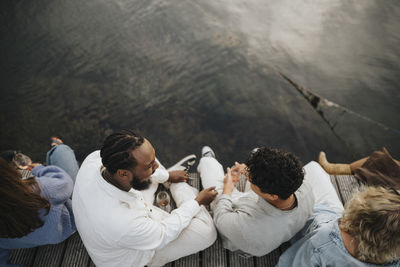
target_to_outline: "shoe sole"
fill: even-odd
[[[185,168],[185,167],[181,165],[183,163],[191,159],[197,160],[195,159],[197,158],[195,154],[190,154],[192,155],[189,155],[183,158],[171,167],[170,167],[166,170],[170,171],[175,170],[184,170]]]

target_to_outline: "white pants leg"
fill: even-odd
[[[217,191],[218,191],[218,195],[222,194],[224,184],[224,180],[225,174],[222,166],[215,158],[211,157],[201,157],[200,161],[197,169],[200,175],[203,188],[207,188],[215,186]],[[232,198],[236,198],[243,194],[235,188],[232,193]],[[214,210],[217,198],[210,204],[211,209]],[[248,187],[246,184],[246,188]]]
[[[305,174],[305,179],[309,179],[315,199],[316,203],[326,203],[336,212],[341,213],[343,210],[343,206],[332,184],[329,176],[317,162],[312,161],[304,166]]]
[[[187,228],[182,231],[179,237],[161,249],[156,251],[151,261],[147,266],[162,266],[169,262],[176,260],[182,257],[196,253],[212,245],[215,241],[217,237],[217,233],[212,218],[203,205],[196,216],[194,216]],[[186,183],[172,183],[170,189],[173,197],[178,207],[179,207],[186,201],[197,197],[191,187]]]

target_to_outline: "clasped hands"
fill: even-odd
[[[240,164],[237,162],[235,162],[235,165],[230,168],[227,168],[227,173],[224,179],[224,185],[223,189],[222,194],[225,194],[231,196],[236,184],[240,181],[241,177],[241,175],[246,175],[247,177],[247,169],[246,171],[247,166],[244,164]]]
[[[231,196],[236,184],[240,181],[242,175],[247,175],[246,165],[235,162],[235,165],[230,168],[227,168],[227,173],[224,179],[224,185],[222,194],[225,194]],[[202,190],[196,198],[200,205],[207,205],[211,203],[215,198],[218,194],[214,186],[206,189]],[[187,171],[169,171],[169,177],[168,181],[172,183],[185,182],[189,179]]]

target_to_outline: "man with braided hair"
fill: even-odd
[[[216,232],[212,219],[204,206],[209,204],[215,197],[217,193],[214,186],[199,192],[187,184],[187,173],[181,170],[167,171],[155,157],[155,151],[150,142],[139,134],[129,130],[124,130],[112,134],[106,138],[100,151],[93,152],[85,159],[78,173],[73,195],[73,208],[77,227],[83,242],[96,266],[160,266],[184,256],[198,252],[213,244],[216,238]],[[171,183],[170,190],[178,208],[169,213],[152,205],[158,184],[168,181]]]
[[[301,230],[308,219],[312,214],[315,200],[324,200],[339,210],[344,209],[331,183],[329,177],[316,162],[311,162],[303,167],[299,159],[291,153],[265,147],[257,148],[251,152],[245,164],[236,163],[232,168],[228,168],[226,177],[221,164],[215,159],[215,155],[211,148],[206,146],[202,151],[202,156],[198,168],[203,186],[215,186],[220,195],[211,205],[214,215],[214,221],[218,230],[222,236],[224,247],[230,250],[257,256],[262,256],[271,252],[285,242],[290,240],[297,232]],[[240,175],[244,175],[247,180],[245,192],[239,192],[234,185],[240,180]]]

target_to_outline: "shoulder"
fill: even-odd
[[[315,199],[314,194],[312,190],[312,186],[309,181],[308,179],[304,179],[302,184],[295,193],[298,203],[298,207],[303,210],[307,210],[310,215],[312,214],[315,201]]]
[[[83,162],[80,168],[76,177],[75,188],[79,188],[84,187],[91,184],[93,179],[99,175],[102,164],[99,150],[97,150],[88,155]]]
[[[300,239],[293,244],[281,256],[279,260],[278,266],[315,266],[316,263],[318,267],[320,262],[322,256],[323,259],[323,254],[321,257],[321,249],[326,249],[331,250],[333,243],[329,237],[333,227],[332,221],[330,224],[314,230],[308,233]],[[333,250],[331,254],[334,254]]]
[[[81,168],[87,168],[93,165],[100,165],[100,167],[102,163],[101,161],[100,150],[96,150],[88,155],[84,160],[81,165]]]

